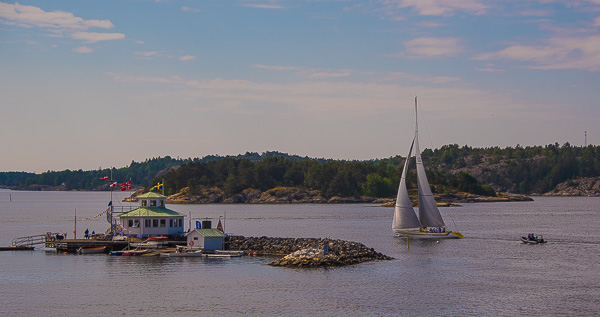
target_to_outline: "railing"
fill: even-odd
[[[29,245],[29,246],[37,244],[41,244],[45,242],[46,240],[47,234],[41,234],[43,235],[38,235],[23,237],[16,238],[12,240],[12,245],[15,246],[25,246]]]

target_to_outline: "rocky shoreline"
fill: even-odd
[[[228,249],[233,250],[238,250],[259,255],[268,255],[285,256],[271,263],[272,266],[297,267],[318,267],[341,266],[356,264],[369,261],[388,260],[394,259],[358,243],[335,239],[323,238],[286,238],[230,236],[227,241]],[[326,243],[328,246],[328,254],[325,254],[324,250]]]
[[[191,194],[189,188],[186,187],[176,194],[167,197],[167,203],[199,204],[222,203],[270,204],[289,204],[308,203],[312,204],[327,203],[367,203],[380,204],[383,206],[393,206],[395,199],[391,198],[357,197],[341,197],[335,196],[328,199],[324,197],[316,190],[309,190],[296,187],[277,187],[263,192],[256,189],[247,189],[236,195],[229,196],[222,190],[216,187],[203,187],[197,190],[198,194]],[[530,201],[534,199],[524,195],[507,193],[498,193],[497,197],[482,196],[473,194],[456,192],[437,195],[435,198],[439,206],[455,206],[459,203],[485,202]]]

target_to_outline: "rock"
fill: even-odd
[[[368,261],[383,260],[390,260],[392,258],[377,252],[373,248],[368,248],[362,244],[342,240],[328,239],[304,238],[286,238],[230,236],[226,242],[228,249],[244,251],[247,253],[255,253],[263,255],[287,255],[270,264],[274,266],[301,267],[341,266],[360,263]],[[325,255],[323,248],[326,242],[329,244],[329,253]]]

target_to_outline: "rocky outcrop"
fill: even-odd
[[[224,191],[217,187],[211,187],[201,186],[192,194],[188,187],[184,188],[178,193],[167,197],[167,203],[196,203],[200,204],[207,203],[237,203],[260,204],[277,204],[300,203],[364,203],[377,202],[377,199],[370,197],[333,197],[329,199],[322,196],[319,191],[294,187],[277,187],[263,192],[256,189],[246,189],[240,193],[233,195],[228,195]]]
[[[559,184],[550,192],[543,194],[546,196],[596,196],[600,195],[600,177],[589,177],[587,178],[578,178],[574,180],[570,180]]]
[[[248,237],[238,236],[230,236],[226,244],[230,250],[239,250],[248,253],[254,253],[262,255],[287,255],[280,259],[269,264],[275,266],[300,267],[312,267],[341,266],[362,263],[362,262],[380,260],[389,260],[393,259],[359,243],[333,239],[301,238]],[[324,249],[326,243],[328,246],[328,254],[325,254]]]
[[[495,202],[503,202],[526,201],[534,201],[531,197],[519,194],[505,193],[497,193],[497,197],[487,196],[483,196],[467,193],[461,193],[458,192],[454,193],[447,193],[439,195],[434,195],[438,207],[442,207],[461,206],[457,204],[464,203]],[[393,207],[395,204],[395,200],[391,200],[382,204],[383,207]],[[414,206],[418,206],[418,200],[415,196],[412,201]]]

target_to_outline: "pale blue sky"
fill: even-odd
[[[544,145],[557,142],[583,146],[585,130],[590,144],[600,144],[600,0],[562,1],[545,0],[495,1],[472,0],[300,1],[207,1],[0,1],[0,132],[2,136],[0,171],[36,171],[117,167],[156,156],[199,157],[211,154],[230,155],[248,152],[279,151],[305,156],[344,159],[373,159],[407,154],[414,126],[413,98],[419,95],[421,147],[434,148],[453,143],[475,147]]]

